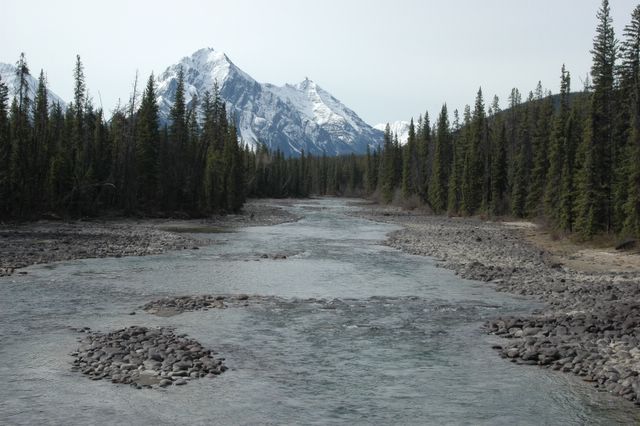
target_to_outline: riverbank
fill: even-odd
[[[193,236],[202,233],[217,232],[247,226],[265,226],[294,221],[299,218],[282,208],[288,204],[288,200],[252,200],[247,203],[240,214],[214,216],[204,219],[185,220],[163,219],[140,220],[128,219],[91,220],[70,222],[48,221],[0,226],[0,276],[8,276],[29,265],[86,258],[141,256],[158,254],[173,250],[196,249],[207,244],[209,240]]]
[[[574,374],[600,388],[640,405],[640,254],[615,253],[611,250],[573,247],[564,253],[559,247],[569,248],[570,243],[560,244],[535,225],[527,222],[490,222],[472,218],[451,218],[431,215],[420,211],[404,211],[394,207],[360,204],[357,215],[368,219],[401,225],[403,229],[390,234],[386,244],[412,254],[429,256],[438,260],[440,266],[453,270],[461,277],[490,283],[497,290],[536,298],[544,302],[544,308],[530,316],[500,317],[486,323],[488,332],[507,338],[498,349],[500,355],[520,364],[535,365]]]

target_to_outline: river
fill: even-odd
[[[287,208],[302,217],[301,221],[274,226],[242,228],[233,232],[207,235],[214,243],[201,249],[154,256],[80,260],[26,268],[27,274],[0,278],[0,424],[333,424],[507,424],[638,424],[640,417],[635,407],[564,374],[533,367],[517,366],[500,358],[490,346],[500,340],[481,331],[484,320],[501,314],[529,312],[537,307],[536,303],[493,291],[487,284],[460,279],[428,258],[408,255],[382,245],[385,234],[397,228],[346,215],[348,201],[335,199],[304,200]],[[131,325],[171,326],[219,352],[230,370],[215,378],[190,381],[187,386],[140,390],[106,381],[91,381],[69,368],[79,335],[68,327],[86,327],[106,331]],[[270,302],[243,307],[187,313],[167,318],[145,314],[138,306],[164,296],[245,293],[279,297]],[[286,254],[283,260],[261,259],[261,254]]]

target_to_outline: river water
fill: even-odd
[[[304,218],[297,222],[268,227],[243,228],[232,233],[211,234],[213,245],[200,249],[155,256],[114,259],[88,259],[26,268],[28,274],[0,279],[0,424],[381,424],[505,424],[638,424],[638,409],[566,375],[533,367],[516,366],[498,357],[490,346],[500,340],[481,331],[483,320],[502,314],[535,310],[533,302],[494,292],[488,285],[460,279],[427,258],[407,255],[382,245],[386,233],[398,228],[347,216],[346,200],[324,199],[301,202],[288,208]],[[105,381],[91,381],[70,369],[78,335],[68,327],[86,327],[105,332],[130,325],[171,326],[219,352],[230,369],[219,377],[192,381],[185,386],[143,391]],[[245,293],[279,297],[264,303],[247,307],[186,313],[165,319],[143,313],[138,306],[162,296]],[[286,260],[259,259],[262,254],[286,253]]]

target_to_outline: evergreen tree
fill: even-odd
[[[405,199],[416,193],[418,190],[418,172],[417,167],[418,155],[415,129],[413,119],[411,119],[409,127],[407,144],[403,147],[402,178],[402,194]]]
[[[38,85],[34,102],[32,143],[30,151],[30,165],[28,173],[30,185],[29,196],[31,200],[29,208],[38,210],[43,207],[46,197],[44,190],[48,167],[49,129],[49,108],[46,84],[44,75],[44,71],[41,70]]]
[[[433,210],[438,213],[444,211],[447,207],[449,168],[450,137],[451,138],[447,107],[444,103],[437,124],[437,129],[435,139],[433,162],[428,193],[430,198],[430,203]]]
[[[156,100],[155,82],[153,74],[151,74],[141,100],[141,104],[138,114],[136,138],[136,154],[138,170],[137,174],[139,181],[138,185],[139,199],[144,203],[156,200],[159,181],[159,147],[160,143],[159,120],[159,109]]]
[[[475,214],[480,207],[482,201],[484,174],[483,148],[486,142],[486,121],[483,98],[481,89],[479,89],[476,99],[470,131],[470,135],[467,148],[465,154],[462,183],[462,193],[461,210],[466,214]]]
[[[582,143],[585,162],[582,167],[578,181],[578,189],[576,230],[584,237],[590,237],[598,232],[611,230],[613,214],[612,202],[613,166],[613,153],[617,150],[613,139],[614,97],[614,70],[617,51],[617,44],[614,33],[608,0],[603,0],[601,8],[597,15],[598,23],[592,51],[593,61],[591,73],[593,80],[593,91],[591,101],[591,109],[587,125],[590,129],[586,130]]]
[[[392,140],[392,136],[389,124],[387,124],[384,134],[384,144],[383,148],[380,181],[382,202],[389,203],[392,201],[396,183],[396,162],[394,145]]]
[[[418,184],[419,193],[423,201],[428,201],[428,193],[429,181],[431,170],[431,153],[432,141],[431,126],[428,111],[426,111],[421,121],[418,131],[416,132],[416,136],[418,147],[418,164],[419,168],[418,178],[419,186]]]
[[[8,215],[11,207],[10,187],[10,171],[11,149],[11,142],[9,129],[8,102],[8,86],[3,82],[0,76],[0,216]]]
[[[507,168],[506,145],[506,129],[499,105],[499,99],[495,95],[492,107],[494,116],[490,134],[492,142],[491,144],[492,150],[491,171],[491,192],[489,210],[492,215],[499,215],[504,213],[505,195],[507,187]]]
[[[170,117],[168,152],[168,158],[172,159],[169,174],[172,180],[166,183],[169,185],[167,192],[168,196],[167,202],[170,209],[183,208],[182,204],[185,197],[186,171],[178,165],[186,164],[187,160],[187,123],[184,87],[184,73],[182,67],[179,68],[177,78],[177,84],[175,93],[174,102],[170,110],[169,119]]]
[[[526,203],[526,211],[529,216],[541,216],[543,213],[543,208],[544,190],[546,186],[549,163],[548,147],[550,136],[550,129],[553,116],[553,100],[550,93],[544,100],[540,81],[537,89],[536,104],[538,112],[534,125],[532,142],[533,148],[533,162]]]
[[[555,223],[559,222],[561,200],[564,191],[570,191],[570,188],[564,188],[562,183],[563,179],[563,171],[569,166],[566,164],[567,156],[567,122],[569,115],[570,75],[563,64],[561,72],[560,99],[558,109],[553,121],[553,126],[550,137],[549,148],[549,166],[544,199],[545,203],[545,212]],[[569,177],[568,175],[565,177],[565,181]]]
[[[620,219],[624,232],[630,235],[640,235],[640,5],[633,10],[631,23],[625,27],[625,38],[622,48],[623,57],[622,72],[622,87],[628,97],[626,104],[629,131],[624,159],[619,162],[619,170],[618,179],[620,183],[620,189],[616,200],[618,204],[622,204],[622,215]]]
[[[30,169],[30,130],[29,116],[31,108],[31,102],[29,94],[28,78],[30,74],[24,53],[22,53],[17,63],[16,76],[18,84],[16,96],[11,106],[11,148],[9,172],[10,176],[10,192],[12,196],[12,204],[19,217],[28,214],[28,203],[32,195],[28,184]]]
[[[450,166],[448,187],[447,208],[449,214],[454,214],[458,213],[460,206],[460,188],[461,184],[463,163],[462,160],[464,156],[463,141],[458,109],[456,109],[453,114],[454,118],[452,128],[452,154]]]

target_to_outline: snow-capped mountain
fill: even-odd
[[[9,103],[18,90],[19,84],[18,78],[16,74],[17,67],[13,65],[4,63],[0,63],[0,78],[3,83],[6,84],[9,90]],[[30,99],[34,100],[38,85],[38,79],[30,74],[27,79],[29,94]],[[50,90],[47,90],[48,94],[48,99],[49,105],[53,105],[55,103],[59,103],[63,108],[67,105],[60,97]]]
[[[286,155],[299,155],[304,149],[304,153],[333,155],[365,152],[367,147],[376,147],[382,142],[382,133],[366,123],[355,113],[326,91],[309,79],[295,85],[278,86],[260,83],[238,68],[224,53],[208,48],[197,51],[169,68],[157,77],[157,97],[162,118],[167,119],[176,90],[178,72],[181,66],[184,71],[186,100],[188,104],[197,96],[201,96],[206,90],[213,92],[213,86],[217,81],[222,99],[227,103],[227,111],[235,115],[240,136],[249,145],[265,144],[272,149],[278,148]]]
[[[410,122],[408,121],[396,121],[394,122],[390,122],[389,124],[392,135],[397,135],[400,144],[403,145],[407,143],[408,139]],[[374,126],[374,128],[384,132],[386,127],[387,123],[381,123]]]

